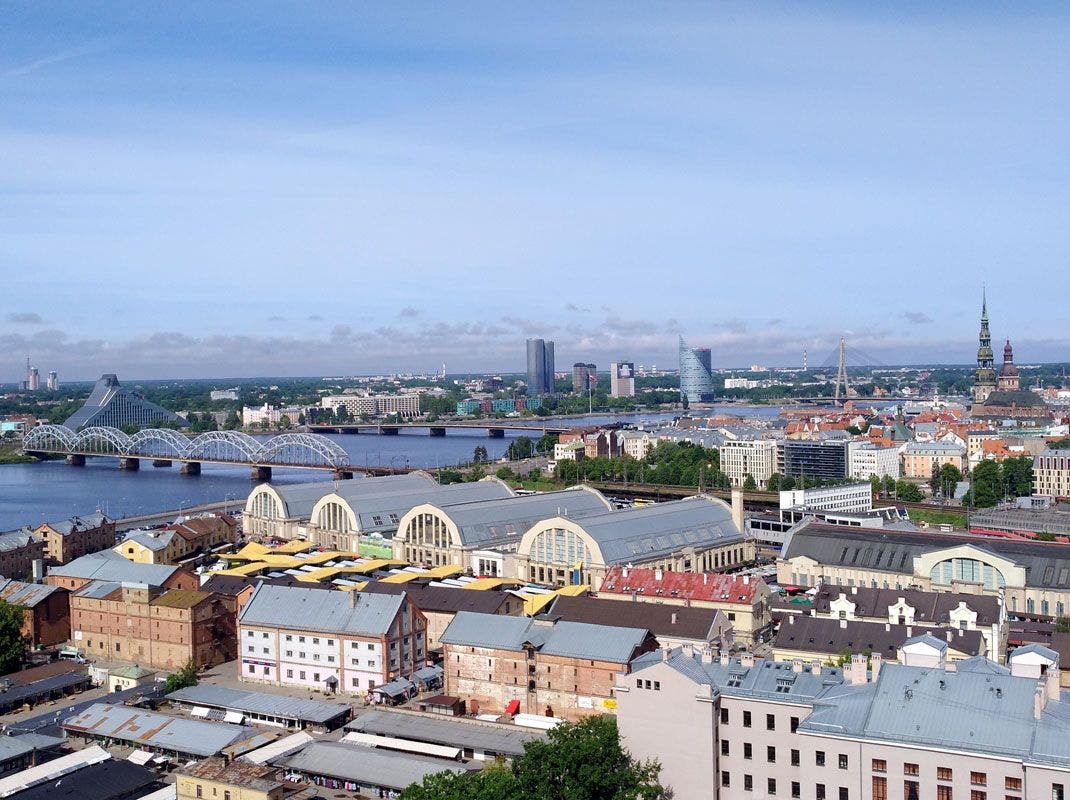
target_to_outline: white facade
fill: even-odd
[[[344,394],[327,396],[321,399],[321,407],[334,409],[340,406],[345,408],[351,417],[358,417],[362,415],[377,416],[384,416],[396,414],[406,417],[418,416],[420,412],[420,394],[384,395],[362,395]]]
[[[879,447],[870,442],[857,442],[853,441],[848,444],[848,473],[849,477],[866,480],[872,475],[882,478],[888,476],[895,478],[900,477],[900,455],[898,447]]]
[[[867,512],[872,510],[872,488],[869,482],[839,486],[781,491],[779,505],[782,510],[801,507],[825,511],[854,512]]]
[[[747,475],[753,477],[759,487],[763,486],[776,470],[777,460],[777,443],[773,440],[739,440],[725,442],[720,448],[720,469],[732,482],[732,486],[742,486]]]
[[[1034,457],[1034,469],[1033,494],[1061,498],[1070,497],[1070,451],[1064,450],[1047,450]]]
[[[214,390],[210,391],[210,400],[215,401],[221,401],[230,400],[235,401],[239,399],[239,388],[230,388],[232,389]]]
[[[611,364],[610,374],[611,378],[611,391],[610,396],[615,398],[624,397],[630,397],[635,395],[635,384],[634,379],[635,371],[633,362],[615,362]]]
[[[563,444],[559,443],[554,445],[554,461],[575,461],[579,460],[584,456],[585,448],[582,441],[571,441]]]
[[[657,436],[651,433],[626,431],[622,433],[618,437],[622,444],[622,449],[625,456],[638,460],[644,459],[650,451],[656,447],[659,440]]]
[[[287,416],[292,424],[298,424],[298,418],[304,412],[300,407],[278,408],[266,404],[261,407],[242,407],[242,423],[244,427],[248,427],[265,423],[273,426],[279,423],[283,416]]]

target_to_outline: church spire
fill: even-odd
[[[979,336],[979,345],[977,353],[977,367],[975,372],[974,391],[974,402],[983,402],[992,391],[996,388],[997,376],[994,366],[994,356],[991,345],[991,336],[987,311],[987,302],[986,287],[982,287],[982,305]]]

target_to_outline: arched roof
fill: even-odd
[[[609,512],[614,508],[599,491],[587,487],[574,487],[567,490],[449,505],[426,503],[415,507],[399,522],[397,538],[404,540],[404,529],[410,519],[418,514],[434,513],[446,522],[454,539],[460,546],[474,548],[491,547],[511,542],[517,542],[528,528],[537,521],[555,515],[577,518]]]
[[[742,542],[745,536],[736,527],[730,506],[722,500],[701,495],[680,500],[608,512],[576,519],[565,518],[561,515],[537,521],[524,534],[518,551],[522,555],[529,554],[535,538],[540,532],[557,527],[567,527],[585,537],[592,552],[601,553],[601,563],[612,564],[647,561],[680,552],[684,548],[704,549],[709,547]]]

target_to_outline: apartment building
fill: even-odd
[[[539,622],[526,618],[459,612],[442,635],[445,693],[466,700],[469,712],[526,713],[553,716],[573,721],[594,714],[613,712],[616,707],[613,689],[616,674],[629,671],[632,660],[657,646],[650,630],[569,622]]]
[[[204,592],[160,587],[143,584],[94,581],[70,595],[71,637],[74,644],[98,660],[124,661],[161,669],[178,669],[191,660],[199,667],[213,666],[236,658],[235,612],[233,604],[223,597]]]
[[[427,620],[406,594],[377,594],[259,584],[242,608],[238,621],[240,672],[241,681],[363,695],[394,679],[408,676],[427,663]]]
[[[76,516],[66,520],[42,523],[34,531],[34,535],[45,543],[45,555],[47,563],[53,565],[62,565],[86,555],[110,548],[115,544],[115,522],[98,513],[82,517]]]
[[[770,624],[770,589],[760,578],[709,572],[689,573],[623,566],[610,568],[597,593],[597,597],[618,601],[631,601],[716,609],[722,611],[732,627],[735,640],[744,643],[753,642]]]
[[[229,515],[212,514],[201,517],[195,517],[160,528],[133,532],[113,548],[119,554],[135,563],[152,564],[174,564],[196,553],[206,553],[216,547],[237,541],[237,520]]]
[[[40,584],[35,584],[0,578],[0,600],[19,606],[24,609],[22,632],[28,639],[31,648],[55,645],[65,642],[70,638],[70,618],[69,593],[62,588]]]
[[[1015,652],[1008,669],[980,657],[949,663],[943,651],[924,642],[904,648],[900,664],[885,664],[878,654],[868,662],[861,654],[843,669],[823,667],[820,663],[780,662],[682,648],[655,652],[637,659],[616,684],[617,716],[623,744],[635,759],[657,759],[662,767],[660,779],[681,800],[704,798],[797,798],[801,800],[870,800],[938,798],[1063,798],[1070,781],[1070,754],[1064,745],[1070,730],[1070,716],[1058,688],[1058,654],[1037,645]]]
[[[39,561],[43,563],[45,556],[45,546],[44,542],[36,538],[29,529],[18,530],[0,533],[0,576],[16,579],[29,579],[32,575],[34,562]]]
[[[960,445],[948,442],[934,441],[930,442],[913,442],[906,445],[902,450],[903,470],[903,476],[928,480],[934,467],[939,468],[946,464],[951,464],[963,471],[967,470],[966,448]]]
[[[728,440],[720,448],[720,469],[731,481],[733,486],[742,487],[747,476],[753,477],[759,488],[764,488],[765,484],[777,469],[777,443],[773,440],[761,439],[759,440]]]
[[[375,417],[398,414],[404,417],[414,417],[420,415],[420,395],[416,393],[396,395],[359,395],[351,394],[333,395],[321,398],[321,407],[334,410],[343,407],[351,418],[358,418],[364,415]]]
[[[1070,450],[1047,450],[1034,457],[1033,470],[1033,494],[1058,498],[1070,498]]]

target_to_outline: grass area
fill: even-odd
[[[933,526],[950,525],[957,529],[966,530],[966,517],[964,511],[942,510],[920,510],[911,508],[909,513],[912,521],[916,523],[926,522]]]
[[[18,443],[4,441],[0,443],[0,465],[5,464],[10,464],[29,463],[36,460],[21,453],[21,447]]]

